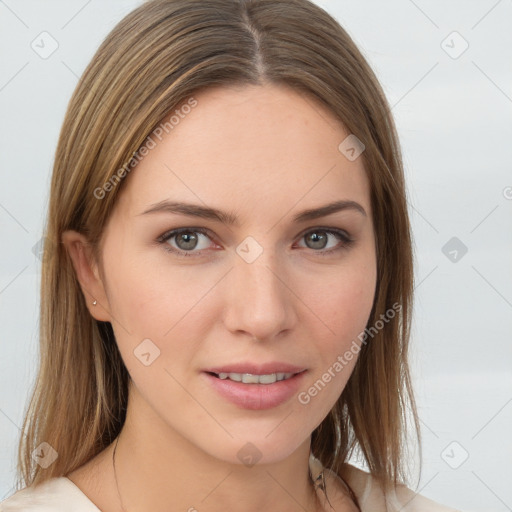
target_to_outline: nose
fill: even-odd
[[[297,299],[292,292],[282,265],[269,250],[265,250],[255,261],[249,263],[237,255],[234,262],[234,268],[230,271],[225,285],[227,289],[223,315],[226,328],[239,337],[242,332],[250,338],[256,338],[261,341],[271,340],[277,337],[281,332],[292,329],[297,319],[295,303]]]

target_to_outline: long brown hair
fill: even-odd
[[[105,449],[120,432],[125,418],[129,375],[120,356],[110,323],[92,319],[60,236],[70,228],[85,234],[96,249],[124,180],[105,190],[104,185],[127,164],[167,114],[202,89],[214,86],[284,84],[324,104],[365,147],[362,157],[369,180],[377,251],[377,289],[367,328],[374,325],[396,303],[401,310],[363,345],[351,377],[333,409],[312,434],[312,453],[341,476],[345,464],[356,451],[361,453],[372,475],[388,489],[408,480],[405,465],[406,436],[410,419],[421,448],[420,430],[408,365],[408,352],[413,292],[413,256],[400,147],[390,108],[375,75],[347,32],[326,11],[306,0],[149,0],[128,15],[115,27],[101,45],[80,80],[68,106],[56,152],[52,178],[42,269],[40,327],[40,363],[36,383],[24,420],[18,455],[18,489],[69,473]],[[59,455],[47,469],[33,461],[32,451],[46,441]]]

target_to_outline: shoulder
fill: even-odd
[[[342,472],[343,480],[350,486],[357,498],[362,512],[374,512],[378,511],[397,512],[461,512],[453,508],[438,503],[415,492],[404,485],[399,485],[395,491],[385,495],[374,477],[369,473],[347,463]],[[333,474],[333,478],[341,480],[338,476]]]
[[[56,477],[36,486],[31,486],[18,491],[8,498],[0,503],[0,512],[11,512],[28,511],[47,512],[67,512],[71,510],[74,512],[101,512],[72,481],[65,477]]]

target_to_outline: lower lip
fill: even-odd
[[[208,373],[203,373],[216,391],[230,402],[243,409],[258,410],[270,409],[278,406],[286,402],[297,393],[305,372],[304,371],[287,379],[270,384],[246,384],[228,379],[221,379]]]

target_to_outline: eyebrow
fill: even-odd
[[[164,200],[152,205],[140,214],[141,215],[160,212],[177,214],[214,220],[225,224],[239,226],[239,221],[235,214],[217,209],[190,203]],[[339,200],[320,207],[305,210],[293,217],[293,223],[301,223],[323,217],[341,211],[355,211],[366,217],[367,215],[365,209],[357,202],[350,200]]]

